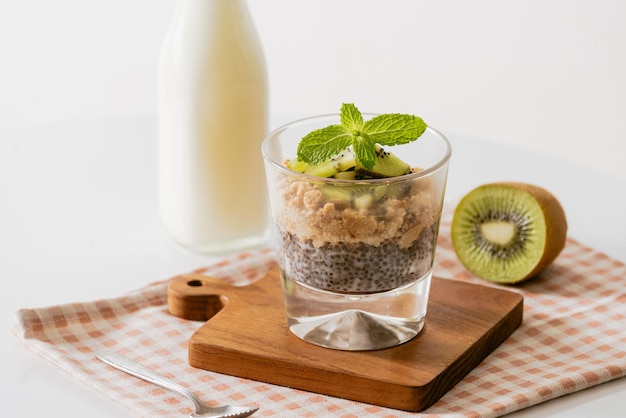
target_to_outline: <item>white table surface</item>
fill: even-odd
[[[69,122],[0,132],[0,277],[5,288],[0,294],[0,333],[2,340],[0,371],[2,416],[40,416],[45,407],[45,417],[84,416],[94,418],[132,416],[108,398],[74,380],[30,351],[10,332],[15,323],[14,312],[20,308],[30,308],[116,296],[155,281],[208,264],[215,258],[190,253],[175,246],[160,229],[156,205],[156,117],[146,116],[105,121]],[[626,263],[626,182],[555,158],[447,131],[454,148],[448,184],[447,199],[454,200],[481,183],[500,180],[526,181],[547,187],[560,199],[568,215],[570,236]],[[515,413],[515,417],[618,417],[626,410],[626,379],[620,379]]]

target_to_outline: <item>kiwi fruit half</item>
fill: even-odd
[[[451,227],[453,247],[459,259],[466,268],[475,275],[489,281],[506,284],[514,284],[534,277],[550,265],[565,246],[567,231],[567,220],[562,206],[553,194],[541,187],[524,183],[490,183],[475,188],[461,200],[455,210]]]

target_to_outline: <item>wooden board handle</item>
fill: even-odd
[[[170,313],[178,317],[189,320],[203,321],[207,321],[219,312],[225,307],[229,300],[228,295],[234,292],[237,292],[236,287],[214,278],[207,276],[196,274],[189,274],[176,277],[171,280],[168,287],[168,308]]]

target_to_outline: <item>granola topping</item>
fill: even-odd
[[[302,241],[310,241],[315,248],[328,244],[361,243],[377,247],[386,242],[394,242],[401,248],[407,248],[416,241],[422,232],[438,223],[438,203],[428,181],[422,178],[408,186],[401,186],[397,183],[382,183],[376,186],[359,184],[355,185],[327,185],[323,183],[286,177],[279,179],[283,182],[277,189],[283,192],[280,207],[275,208],[275,220],[280,231],[292,234]]]

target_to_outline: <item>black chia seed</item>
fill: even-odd
[[[360,243],[326,244],[316,248],[311,240],[301,241],[293,234],[277,231],[277,245],[280,267],[285,275],[291,279],[319,289],[341,293],[373,293],[391,290],[412,283],[428,273],[432,266],[437,235],[436,224],[424,230],[417,239],[408,248],[401,248],[392,240],[377,246]]]

